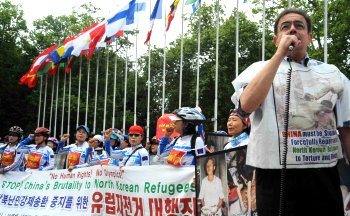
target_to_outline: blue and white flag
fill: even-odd
[[[116,34],[119,30],[129,30],[138,22],[137,18],[140,12],[144,12],[146,8],[146,2],[143,0],[131,0],[129,3],[123,6],[119,9],[117,13],[107,20],[106,32],[106,36],[107,38],[111,37]]]

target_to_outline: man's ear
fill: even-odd
[[[274,35],[273,41],[276,47],[278,47],[279,40],[278,35]]]

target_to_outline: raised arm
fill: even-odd
[[[262,103],[265,99],[267,95],[270,88],[279,66],[282,62],[283,58],[289,54],[288,48],[290,44],[295,43],[293,44],[298,45],[301,43],[295,35],[283,35],[279,41],[274,43],[278,43],[277,49],[275,53],[271,59],[267,62],[261,70],[249,83],[244,90],[240,98],[240,103],[241,109],[247,113],[251,113],[255,111]]]

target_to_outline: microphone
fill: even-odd
[[[294,43],[291,43],[288,48],[288,51],[291,51],[289,52],[293,51],[294,47]]]

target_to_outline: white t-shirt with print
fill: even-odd
[[[349,80],[339,71],[337,67],[310,59],[307,66],[293,62],[291,62],[292,68],[290,95],[288,139],[287,168],[292,168],[331,167],[336,165],[338,159],[342,157],[342,151],[336,128],[343,126],[343,123],[350,120],[350,91]],[[283,130],[284,110],[286,83],[286,77],[289,67],[289,63],[285,60],[283,60],[278,70],[267,96],[264,101],[257,110],[250,115],[251,125],[250,141],[248,149],[247,164],[255,167],[264,168],[281,168],[283,148]],[[232,97],[232,102],[237,103],[244,88],[255,75],[259,72],[266,62],[257,62],[249,67],[232,83],[236,92]]]
[[[201,183],[200,193],[198,198],[200,199],[204,199],[205,206],[211,208],[209,207],[217,206],[217,205],[219,202],[219,200],[224,198],[222,183],[220,179],[214,175],[214,179],[211,181],[209,181],[207,176],[204,178],[203,179]],[[217,210],[217,215],[221,215],[221,210]]]

